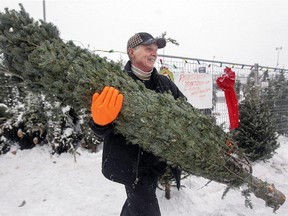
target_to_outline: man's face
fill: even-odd
[[[156,44],[152,44],[148,45],[140,45],[134,48],[135,49],[130,49],[130,59],[132,64],[138,68],[146,72],[148,72],[152,70],[156,61],[157,57],[157,52],[158,48]]]

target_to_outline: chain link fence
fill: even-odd
[[[243,84],[247,83],[247,79],[253,70],[254,75],[255,84],[263,87],[267,87],[268,83],[260,81],[264,73],[268,72],[270,78],[272,78],[278,74],[282,71],[288,74],[288,69],[282,69],[264,66],[256,64],[251,65],[228,62],[190,58],[175,56],[159,55],[157,60],[156,67],[159,71],[164,67],[173,73],[206,73],[212,75],[213,91],[213,97],[212,101],[214,101],[212,109],[207,110],[203,110],[207,113],[212,115],[216,117],[217,123],[222,125],[224,129],[229,129],[229,120],[228,111],[225,99],[224,93],[221,89],[217,87],[216,83],[216,79],[223,74],[226,67],[232,68],[236,75],[236,80]],[[240,94],[240,100],[243,99]]]

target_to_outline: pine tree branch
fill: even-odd
[[[6,67],[0,63],[0,72],[1,74],[5,74],[17,77],[18,78],[23,81],[25,81],[25,79],[20,75],[16,74],[11,71],[8,71],[10,70],[6,68],[8,67]]]

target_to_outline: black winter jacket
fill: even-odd
[[[155,184],[159,176],[163,174],[167,166],[167,164],[151,153],[145,151],[137,145],[128,144],[124,137],[121,135],[113,133],[113,123],[106,126],[100,126],[95,124],[91,118],[89,125],[95,134],[95,135],[103,139],[102,172],[105,177],[113,181],[127,185],[132,185],[138,183],[138,184],[149,185]],[[143,81],[146,87],[147,88],[159,93],[162,93],[171,91],[175,99],[184,96],[173,82],[165,76],[158,73],[154,67],[150,81]],[[131,62],[128,61],[124,69],[134,80],[139,79],[133,73],[131,69]],[[180,170],[176,169],[171,169],[176,179],[178,188],[180,185]]]

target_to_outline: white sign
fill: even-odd
[[[174,81],[177,86],[186,97],[187,98],[189,103],[193,105],[196,108],[201,109],[212,108],[212,93],[213,89],[212,80],[212,76],[211,74],[201,73],[190,73],[184,72],[182,73],[173,73],[174,77]]]

